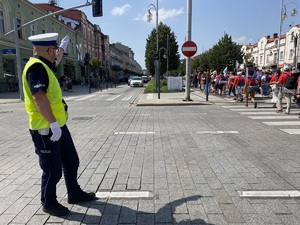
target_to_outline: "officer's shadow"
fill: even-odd
[[[192,219],[194,220],[189,219],[189,214],[181,214],[175,212],[176,208],[181,206],[181,205],[190,201],[197,201],[202,196],[196,195],[190,197],[178,199],[167,204],[162,207],[155,213],[151,213],[138,210],[134,206],[136,202],[132,203],[132,208],[130,208],[130,200],[127,201],[129,207],[110,203],[104,202],[100,199],[96,201],[83,203],[76,205],[74,205],[69,215],[64,219],[67,221],[74,221],[79,222],[82,224],[103,224],[107,225],[128,224],[144,225],[161,224],[171,224],[186,225],[190,224],[213,225],[207,222],[200,218]],[[196,218],[201,216],[194,212]],[[193,206],[191,203],[190,205],[192,208]],[[144,205],[143,208],[148,207]],[[119,202],[116,199],[115,202]],[[120,203],[123,200],[119,200]],[[152,204],[152,199],[150,204]]]

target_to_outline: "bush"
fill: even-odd
[[[148,84],[144,90],[144,93],[157,93],[156,86],[156,79],[151,79],[149,83],[148,81]],[[171,92],[181,92],[185,90],[168,90],[167,81],[167,79],[161,79],[160,82],[160,92],[166,92],[164,93]]]

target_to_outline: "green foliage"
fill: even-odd
[[[193,62],[192,67],[193,70],[200,69],[200,71],[206,71],[211,69],[212,70],[222,71],[227,67],[229,72],[230,71],[234,70],[236,62],[237,61],[240,63],[244,62],[243,61],[243,54],[241,51],[241,45],[236,44],[238,43],[233,42],[231,37],[227,34],[225,34],[217,44],[207,51],[193,58]]]
[[[151,79],[148,83],[145,89],[144,88],[144,93],[157,93],[156,85],[156,81],[155,79]],[[164,93],[171,92],[176,92],[185,91],[183,90],[168,90],[167,81],[167,79],[161,79],[160,82],[160,92]]]
[[[100,68],[101,64],[101,62],[99,58],[95,57],[94,57],[90,59],[89,63],[92,71],[95,71]]]
[[[158,46],[160,50],[160,74],[162,75],[166,73],[167,69],[167,58],[162,57],[166,53],[167,45],[167,38],[169,34],[169,53],[168,57],[169,61],[169,68],[168,66],[169,71],[176,70],[177,70],[180,64],[180,55],[178,51],[178,43],[177,43],[175,34],[171,31],[170,27],[169,27],[161,22],[160,23],[158,27]],[[153,29],[150,34],[146,40],[145,60],[145,64],[148,71],[153,75],[155,74],[155,67],[154,65],[156,49],[156,29]]]

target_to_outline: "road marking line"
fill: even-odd
[[[130,192],[98,192],[96,193],[96,197],[101,198],[150,198],[154,197],[153,193],[152,193],[148,191],[134,191]]]
[[[226,134],[224,133],[228,134],[231,134],[240,133],[237,131],[199,131],[195,133],[200,134]]]
[[[127,101],[131,99],[133,95],[130,96],[126,97],[125,97],[121,100],[126,101]]]
[[[77,98],[78,98],[78,96],[75,96],[71,97],[63,97],[63,99],[67,101],[70,100]]]
[[[120,96],[122,95],[115,95],[117,96],[113,96],[105,100],[108,101],[112,101],[119,97]]]
[[[97,94],[90,94],[92,95],[88,95],[81,98],[74,100],[76,101],[80,101],[85,100],[89,98],[95,97]]]
[[[270,126],[275,126],[288,125],[292,125],[290,126],[296,125],[294,126],[300,125],[300,121],[299,120],[297,121],[290,121],[274,122],[261,122],[263,123]]]
[[[294,115],[287,116],[283,116],[277,115],[279,116],[248,116],[248,118],[252,119],[263,120],[263,119],[268,120],[275,119],[273,120],[280,119],[296,119],[300,117],[298,116],[292,116]]]
[[[280,129],[280,130],[285,132],[289,134],[300,134],[300,129]]]
[[[270,112],[256,111],[252,111],[250,112],[238,112],[239,114],[246,115],[252,115],[250,114],[257,115],[266,115],[275,114],[279,114],[275,112]]]
[[[113,134],[155,134],[155,132],[116,132]]]
[[[231,111],[236,111],[234,112],[241,111],[256,111],[254,112],[261,111],[276,111],[276,109],[272,108],[255,108],[257,109],[253,108],[234,108],[232,109],[228,109]]]
[[[91,101],[95,101],[99,100],[99,99],[104,97],[108,95],[101,95],[95,98],[90,100]]]
[[[300,192],[296,190],[284,190],[280,191],[238,191],[238,193],[240,196],[241,197],[253,198],[264,197],[300,197]]]

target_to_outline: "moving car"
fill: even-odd
[[[143,87],[144,85],[143,86],[144,83],[141,77],[132,77],[130,81],[130,87],[138,86],[139,87]]]

